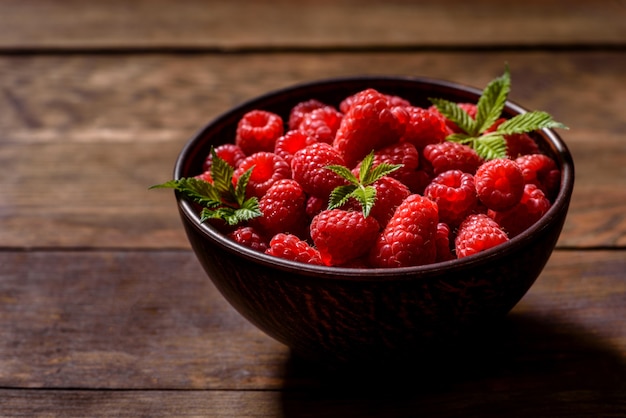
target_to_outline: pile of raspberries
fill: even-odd
[[[553,159],[541,152],[535,141],[527,134],[506,135],[507,158],[484,160],[469,146],[445,139],[459,128],[433,107],[417,107],[400,97],[383,93],[370,88],[345,98],[337,107],[312,99],[299,103],[292,108],[287,121],[277,114],[262,109],[249,111],[238,122],[235,141],[215,147],[215,154],[234,167],[233,181],[253,166],[245,194],[257,197],[262,215],[238,225],[223,229],[224,234],[240,244],[276,257],[317,265],[360,268],[391,268],[423,265],[469,256],[505,242],[522,232],[541,218],[549,209],[560,187],[560,171]],[[341,164],[358,176],[361,159],[374,151],[374,163],[402,164],[400,168],[372,183],[376,191],[374,206],[366,217],[357,201],[348,200],[343,207],[328,209],[329,196],[335,188],[346,184],[346,180],[326,167]],[[205,159],[204,172],[195,177],[211,182],[211,154]],[[476,112],[476,104],[462,102],[459,106],[471,116]]]

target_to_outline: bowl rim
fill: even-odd
[[[575,173],[572,155],[563,139],[552,129],[542,129],[538,131],[551,144],[561,170],[561,180],[559,190],[550,209],[541,219],[524,231],[503,244],[463,258],[417,266],[392,268],[362,268],[319,266],[283,259],[262,253],[237,243],[224,235],[208,223],[201,223],[194,205],[177,192],[175,194],[180,213],[188,220],[192,226],[208,239],[226,251],[262,266],[321,279],[338,280],[387,280],[412,280],[420,276],[436,276],[486,264],[492,260],[511,253],[529,243],[536,234],[549,227],[553,219],[557,218],[561,211],[567,211],[573,190]],[[182,179],[186,166],[186,162],[208,131],[221,122],[246,109],[258,106],[292,92],[315,87],[336,85],[345,82],[405,82],[419,84],[427,84],[465,94],[478,98],[482,91],[466,84],[428,77],[412,76],[368,75],[360,76],[349,76],[328,78],[294,84],[267,92],[242,102],[213,118],[197,131],[184,145],[176,159],[174,170],[174,179]],[[528,109],[508,99],[505,104],[505,109],[516,114],[527,113]]]

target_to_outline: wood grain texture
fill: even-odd
[[[531,109],[547,110],[571,128],[560,132],[572,150],[578,170],[572,208],[559,245],[570,247],[609,247],[626,245],[626,149],[622,139],[626,122],[622,110],[626,103],[626,55],[616,52],[595,53],[485,52],[481,53],[339,53],[273,54],[269,60],[265,54],[148,55],[132,56],[105,55],[0,57],[0,165],[13,175],[0,177],[0,247],[101,247],[188,248],[175,208],[172,193],[146,190],[149,186],[171,178],[174,161],[182,146],[204,123],[231,107],[264,92],[315,79],[358,74],[416,75],[451,80],[480,88],[502,71],[503,63],[508,60],[514,76],[511,99]]]
[[[362,376],[359,372],[327,371],[291,356],[288,349],[256,329],[231,308],[206,277],[190,251],[86,251],[4,252],[0,253],[0,388],[106,389],[239,390],[319,389],[335,385],[375,384],[372,378],[391,386],[388,378]],[[620,251],[556,251],[536,283],[504,322],[480,334],[475,341],[462,348],[462,355],[450,349],[418,366],[424,381],[413,379],[420,389],[437,388],[442,391],[473,390],[501,387],[513,392],[567,390],[592,391],[626,387],[626,284],[623,279],[626,263]]]
[[[619,417],[626,413],[623,392],[613,388],[597,391],[584,390],[532,391],[517,392],[496,384],[485,391],[468,389],[453,394],[454,401],[450,401],[450,396],[435,390],[413,391],[409,384],[405,392],[387,393],[377,393],[365,392],[360,395],[339,390],[278,392],[272,391],[132,391],[28,391],[2,390],[3,402],[0,406],[0,413],[6,411],[8,416],[49,417],[73,418],[88,415],[93,418],[106,417],[197,417],[234,418],[269,417],[273,418],[318,417],[338,418],[383,416],[390,418],[423,416],[500,418],[504,415],[513,418],[523,418],[531,415],[540,418],[564,418]]]
[[[128,2],[121,0],[90,2],[67,0],[61,2],[6,0],[0,6],[0,49],[7,51],[33,50],[110,49],[154,49],[173,48],[231,50],[281,48],[355,48],[449,47],[542,46],[624,45],[626,38],[626,10],[621,2],[606,0],[571,0],[507,2],[505,8],[488,0],[471,1],[449,0],[435,2],[398,0],[390,1],[270,1],[232,0],[228,2],[191,0],[171,2],[166,0]]]

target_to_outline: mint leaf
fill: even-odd
[[[507,157],[507,142],[505,136],[514,134],[527,133],[540,129],[549,128],[559,128],[568,129],[564,124],[555,121],[547,112],[538,111],[528,112],[514,117],[501,123],[494,132],[488,132],[500,118],[511,89],[511,80],[508,66],[506,65],[504,74],[491,81],[483,91],[476,105],[476,116],[474,120],[466,112],[455,103],[442,99],[431,98],[430,100],[444,117],[456,124],[462,132],[450,134],[446,140],[467,145],[474,149],[480,157],[486,160]]]
[[[488,160],[500,158],[505,158],[507,155],[507,143],[505,137],[498,133],[490,133],[474,139],[473,146],[475,150],[483,159]]]
[[[569,129],[560,122],[556,122],[547,112],[541,111],[533,111],[517,115],[498,126],[497,132],[503,135],[526,133],[541,129],[550,128],[556,128]]]
[[[348,185],[344,185],[336,187],[331,193],[329,197],[329,202],[328,209],[334,209],[342,206],[352,197],[352,193],[356,190],[358,186],[353,184]]]
[[[203,206],[214,207],[221,204],[220,195],[216,188],[209,183],[203,180],[195,178],[182,178],[178,180],[173,180],[160,184],[151,186],[150,189],[165,188],[173,189],[179,192],[189,199]]]
[[[500,117],[505,105],[510,89],[511,82],[509,70],[507,66],[503,75],[491,81],[483,91],[477,103],[476,124],[476,132],[473,134],[478,134],[482,133],[493,125]]]
[[[386,175],[400,168],[402,164],[396,165],[382,163],[373,168],[374,156],[374,151],[371,151],[367,156],[363,158],[359,171],[359,179],[354,175],[351,170],[346,167],[339,165],[331,165],[325,166],[349,182],[349,184],[336,187],[330,194],[328,209],[334,209],[340,207],[346,203],[350,198],[354,198],[361,205],[364,216],[367,217],[375,203],[376,197],[376,189],[370,185]]]
[[[463,131],[469,135],[475,136],[474,135],[478,134],[478,128],[476,122],[465,110],[458,106],[458,104],[444,99],[430,98],[429,100],[433,103],[439,112],[448,119],[453,122]]]
[[[195,177],[173,180],[149,187],[150,189],[161,188],[169,188],[174,189],[191,201],[203,206],[200,222],[210,219],[222,219],[230,225],[235,225],[263,215],[259,207],[259,203],[256,197],[246,198],[246,190],[253,168],[248,170],[240,176],[235,186],[233,182],[234,168],[218,156],[213,148],[211,150],[212,162],[210,174],[213,183]]]

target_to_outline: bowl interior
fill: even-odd
[[[458,102],[476,102],[482,92],[475,88],[441,80],[413,77],[374,77],[368,76],[324,80],[301,84],[274,91],[245,102],[218,116],[203,128],[185,145],[176,162],[173,178],[190,177],[201,172],[204,160],[211,147],[234,141],[238,121],[247,112],[256,109],[263,109],[279,114],[287,121],[291,109],[300,102],[313,99],[336,106],[345,98],[366,88],[374,88],[384,93],[399,96],[408,100],[415,106],[430,107],[429,98],[442,98]],[[462,269],[467,263],[487,263],[504,252],[516,251],[517,243],[532,239],[534,231],[544,228],[560,212],[567,210],[574,183],[574,168],[570,153],[562,139],[553,130],[545,129],[533,134],[541,150],[555,159],[561,170],[561,188],[550,210],[541,220],[526,231],[502,245],[470,257],[423,266],[394,269],[359,269],[317,266],[311,266],[280,259],[256,252],[233,242],[207,223],[200,225],[198,208],[179,198],[182,211],[207,237],[234,254],[278,269],[297,270],[302,274],[308,274],[320,278],[365,279],[402,278],[409,272]],[[508,101],[502,115],[509,117],[526,112],[525,108]]]

